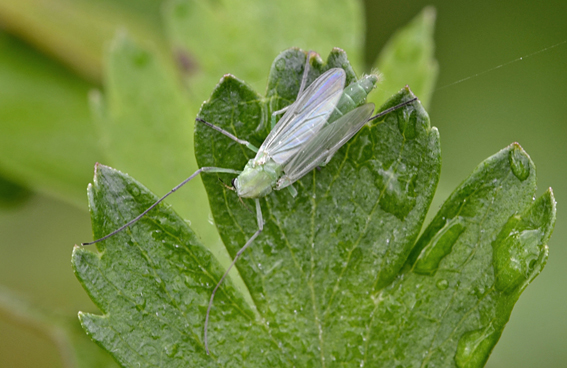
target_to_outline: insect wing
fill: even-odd
[[[301,178],[317,166],[328,162],[334,154],[360,130],[364,126],[374,110],[374,104],[368,103],[357,108],[351,111],[324,128],[284,167],[285,174],[278,183],[278,189],[286,187]]]
[[[334,68],[324,73],[309,86],[286,112],[270,133],[258,151],[265,152],[277,163],[282,165],[289,161],[296,153],[320,131],[333,111],[343,92],[346,76],[344,69]]]

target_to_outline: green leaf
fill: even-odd
[[[165,13],[165,21],[170,41],[181,67],[189,77],[188,86],[201,102],[223,74],[229,72],[250,83],[259,90],[265,88],[268,67],[276,55],[286,48],[295,47],[318,50],[327,50],[338,46],[346,51],[358,66],[362,56],[364,21],[362,3],[354,0],[334,0],[330,1],[308,0],[288,0],[266,1],[244,0],[236,2],[213,2],[205,1],[173,0],[167,5]],[[231,41],[227,42],[229,36]]]
[[[551,190],[534,202],[536,176],[534,165],[518,144],[513,144],[480,164],[467,180],[450,196],[416,244],[401,275],[390,285],[376,296],[376,307],[371,313],[374,317],[368,336],[367,360],[370,366],[388,366],[395,361],[403,366],[425,366],[470,368],[483,366],[509,318],[514,304],[523,290],[542,269],[547,259],[547,243],[555,222],[555,203]]]
[[[369,101],[380,105],[390,96],[405,85],[410,86],[413,92],[418,96],[425,107],[429,106],[438,73],[438,63],[434,56],[434,41],[433,37],[436,13],[434,7],[427,7],[406,26],[395,33],[382,50],[374,66],[384,76],[375,94],[369,96]]]
[[[102,158],[93,135],[94,130],[89,114],[87,102],[85,97],[91,86],[51,60],[6,33],[0,33],[0,121],[2,132],[0,136],[0,167],[6,178],[30,188],[62,199],[85,208],[84,187],[90,180],[92,173],[92,164]]]
[[[516,143],[483,162],[451,196],[418,240],[418,236],[440,174],[439,134],[418,101],[373,122],[337,152],[329,164],[297,181],[298,196],[294,198],[286,191],[277,191],[260,200],[265,222],[264,230],[236,265],[248,289],[240,290],[227,280],[215,298],[209,326],[210,357],[204,353],[203,326],[209,296],[224,271],[213,255],[201,244],[187,224],[167,207],[160,205],[137,224],[98,245],[99,254],[75,247],[73,263],[78,278],[104,315],[81,314],[82,327],[124,366],[271,366],[337,366],[482,367],[499,336],[520,293],[542,269],[547,256],[547,243],[555,221],[555,203],[550,190],[534,203],[535,167],[527,155]],[[258,146],[268,133],[271,112],[295,100],[307,53],[293,48],[281,54],[273,63],[265,98],[234,77],[226,74],[202,108],[199,116]],[[109,233],[148,207],[158,198],[129,176],[99,164],[89,193],[95,238]],[[206,174],[202,177],[221,238],[233,256],[257,229],[256,216],[236,196],[218,181],[230,182],[234,175]],[[240,145],[203,125],[196,125],[195,149],[199,165],[240,169],[253,155]],[[325,65],[317,58],[311,59],[310,82],[330,67],[344,67],[350,79],[354,76],[343,51],[333,50]],[[380,108],[387,108],[414,97],[409,89],[403,89]],[[247,290],[252,297],[249,303],[245,298]]]
[[[34,305],[4,288],[0,286],[0,317],[4,318],[10,322],[25,326],[49,338],[58,348],[64,367],[69,368],[112,368],[117,366],[110,356],[102,349],[89,340],[82,330],[76,318],[62,315],[56,312],[46,310]]]
[[[1,176],[0,177],[0,208],[5,208],[16,207],[26,202],[26,200],[30,198],[32,194],[30,190],[19,185]]]
[[[229,297],[218,295],[211,317],[210,340],[213,351],[212,359],[204,355],[202,337],[204,313],[210,292],[223,272],[203,249],[182,221],[163,209],[135,226],[100,245],[100,257],[82,249],[75,249],[74,263],[77,274],[105,316],[84,315],[81,321],[92,337],[112,352],[119,361],[128,366],[161,358],[161,365],[225,365],[232,360],[236,365],[259,366],[319,364],[320,360],[318,329],[322,328],[327,336],[341,322],[332,317],[359,303],[344,294],[350,290],[357,296],[366,295],[365,289],[378,288],[396,276],[417,236],[439,175],[439,152],[437,131],[429,127],[427,116],[417,103],[404,112],[398,112],[366,129],[326,166],[316,182],[314,173],[301,181],[300,196],[294,200],[286,191],[269,197],[263,204],[267,222],[262,238],[243,259],[238,268],[244,272],[260,318],[228,284],[223,286]],[[263,99],[231,76],[225,77],[200,115],[249,139],[256,143],[265,137],[270,102],[291,101],[296,97],[306,53],[291,49],[275,61],[267,99]],[[130,179],[104,168],[99,168],[90,196],[95,236],[106,234],[156,200]],[[242,207],[232,192],[226,192],[214,175],[202,177],[209,187],[215,220],[232,254],[255,229],[255,217]],[[247,159],[240,146],[197,126],[198,160],[212,159],[222,167],[242,167]],[[344,65],[345,54],[335,49],[328,65],[313,64],[312,80],[329,67]],[[412,93],[403,89],[385,108],[410,98]],[[372,248],[379,236],[384,247],[375,253]],[[147,349],[130,350],[129,346],[140,346],[141,341],[147,341]],[[134,326],[140,326],[135,333],[122,336]],[[374,264],[382,263],[386,266],[377,273]],[[349,190],[353,182],[363,190]],[[315,198],[320,198],[316,212],[313,207]],[[348,319],[361,317],[348,312]],[[318,326],[316,315],[322,315]]]
[[[124,34],[119,34],[112,43],[106,59],[105,93],[104,98],[98,94],[91,95],[92,108],[106,156],[104,163],[110,164],[140,179],[154,192],[164,194],[198,169],[191,147],[193,147],[193,137],[192,130],[196,113],[187,102],[188,97],[180,87],[175,77],[154,54],[138,46]],[[211,244],[219,249],[220,242],[216,230],[208,221],[210,214],[204,190],[200,181],[195,180],[168,200],[204,239],[205,244]]]
[[[122,366],[196,367],[210,366],[216,360],[237,366],[244,361],[254,366],[268,366],[271,354],[264,354],[272,350],[277,351],[277,345],[266,333],[265,327],[255,317],[255,313],[232,287],[229,279],[216,298],[217,305],[227,306],[231,311],[222,315],[215,314],[214,323],[224,327],[226,334],[223,348],[227,353],[213,359],[205,353],[202,340],[204,316],[211,292],[224,272],[213,255],[202,245],[186,222],[165,206],[160,206],[130,228],[97,245],[100,253],[96,254],[84,248],[75,247],[72,260],[76,275],[104,316],[80,313],[81,323],[91,337],[111,353]],[[158,198],[129,176],[102,165],[97,165],[94,184],[88,188],[95,236],[99,237],[114,229],[135,213],[140,213]],[[243,347],[244,340],[252,344]]]
[[[299,194],[295,199],[286,191],[276,192],[261,200],[266,223],[263,232],[251,249],[244,253],[237,266],[263,319],[269,323],[270,333],[282,346],[286,356],[291,357],[294,366],[322,365],[326,362],[361,363],[364,358],[363,332],[371,319],[370,311],[375,307],[373,296],[394,279],[406,260],[416,239],[435,190],[440,170],[440,150],[437,130],[430,127],[427,113],[416,103],[366,127],[333,157],[332,161],[320,171],[315,170],[295,184]],[[230,76],[224,77],[200,112],[201,117],[256,145],[260,144],[268,132],[271,100],[294,101],[297,92],[306,55],[298,50],[289,50],[275,59],[268,86],[267,99],[263,100],[242,82]],[[230,254],[234,255],[256,229],[255,217],[244,208],[234,194],[218,184],[215,175],[203,176],[216,224]],[[241,167],[253,156],[239,145],[198,124],[196,128],[196,154],[200,166]],[[217,343],[224,335],[215,322],[216,313],[223,313],[220,306],[212,316],[210,344],[216,353],[224,349]],[[312,79],[328,68],[345,65],[343,61],[335,65],[334,51],[326,65],[313,65]],[[409,90],[404,89],[389,100],[384,109],[413,97]]]

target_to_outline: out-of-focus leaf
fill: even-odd
[[[433,37],[435,21],[435,8],[427,7],[406,26],[395,33],[380,53],[375,66],[383,76],[382,81],[376,92],[370,96],[368,100],[380,105],[390,96],[404,86],[408,85],[420,100],[424,106],[428,106],[432,95],[438,72],[438,64],[434,56],[434,42]],[[378,27],[381,20],[376,19]],[[367,27],[373,27],[370,23]]]
[[[189,77],[189,87],[199,101],[203,100],[222,75],[230,73],[246,81],[259,90],[265,89],[268,66],[282,50],[292,47],[298,47],[315,50],[328,50],[338,46],[346,51],[355,67],[359,65],[362,54],[364,25],[361,2],[353,0],[287,0],[265,1],[246,0],[235,2],[173,0],[166,9],[165,22],[178,63]]]
[[[113,368],[118,366],[109,354],[98,346],[87,337],[74,316],[69,317],[34,306],[25,300],[4,288],[0,287],[0,317],[14,323],[22,325],[48,337],[58,348],[64,368]]]
[[[85,207],[84,189],[92,174],[92,164],[101,158],[96,142],[94,131],[89,112],[86,95],[91,86],[56,63],[6,33],[0,33],[0,123],[2,134],[0,134],[0,166],[4,175],[9,179],[33,189]]]
[[[25,202],[32,194],[30,190],[9,180],[4,177],[0,175],[0,208],[14,207],[19,205]]]
[[[149,7],[153,8],[154,13],[159,12],[160,4],[157,0],[153,5],[144,0],[142,6],[123,0],[117,2],[80,0],[0,0],[0,21],[6,29],[31,43],[69,66],[92,82],[100,82],[102,74],[102,57],[105,44],[112,38],[117,29],[126,28],[136,40],[147,41],[163,56],[169,55],[159,23],[159,18],[151,16]]]
[[[192,150],[193,144],[193,129],[196,112],[188,102],[188,97],[172,74],[154,54],[137,46],[125,34],[121,34],[113,41],[106,59],[105,95],[92,94],[92,109],[98,126],[106,157],[104,163],[109,164],[142,180],[155,192],[164,194],[198,169]],[[168,199],[182,216],[189,221],[202,238],[203,242],[219,252],[224,250],[218,239],[218,234],[214,226],[209,222],[210,214],[207,198],[200,180],[194,180]]]

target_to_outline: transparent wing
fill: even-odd
[[[336,152],[360,130],[374,111],[374,104],[368,103],[357,108],[351,111],[331,124],[322,129],[317,136],[306,145],[300,151],[284,168],[285,175],[278,181],[278,189],[283,188],[298,180],[317,166],[328,162]]]
[[[324,125],[335,107],[343,91],[346,77],[343,69],[335,68],[324,73],[309,86],[286,112],[270,133],[259,149],[259,153],[266,153],[277,163],[282,165],[289,161],[305,144],[315,136]]]

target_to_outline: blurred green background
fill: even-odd
[[[73,244],[92,239],[86,200],[78,201],[91,178],[93,163],[105,160],[95,140],[97,128],[90,115],[87,96],[90,90],[102,87],[102,55],[117,31],[126,29],[131,36],[158,54],[166,65],[173,65],[161,15],[163,4],[157,0],[21,0],[0,0],[0,284],[22,295],[43,308],[74,317],[78,310],[96,311],[72,273],[70,259]],[[501,338],[486,367],[564,367],[567,360],[567,274],[566,221],[561,208],[566,193],[567,117],[563,107],[567,98],[567,43],[454,85],[458,81],[567,40],[567,3],[563,0],[535,2],[449,1],[387,1],[367,0],[363,3],[366,20],[364,59],[367,65],[372,65],[379,51],[395,31],[406,24],[428,4],[437,9],[435,32],[435,55],[439,63],[439,77],[429,110],[432,123],[441,133],[443,165],[440,184],[432,208],[434,212],[452,190],[484,159],[516,140],[530,154],[538,169],[539,194],[552,185],[559,205],[559,215],[550,246],[549,262],[544,271],[522,295]],[[63,367],[61,359],[54,344],[45,335],[22,322],[16,323],[7,315],[0,313],[0,367]],[[53,170],[69,184],[69,197],[52,188],[62,184],[48,181],[44,170]],[[43,152],[55,152],[56,157],[42,157],[46,160],[57,160],[59,166],[50,166],[41,161]],[[13,143],[19,138],[29,140],[28,151],[23,151]],[[43,121],[53,122],[58,129],[42,131]],[[237,47],[247,39],[229,39]],[[29,164],[29,157],[39,157],[35,167]],[[204,91],[197,98],[205,99],[210,91]],[[328,50],[318,50],[324,58]],[[191,60],[184,60],[190,70]]]

